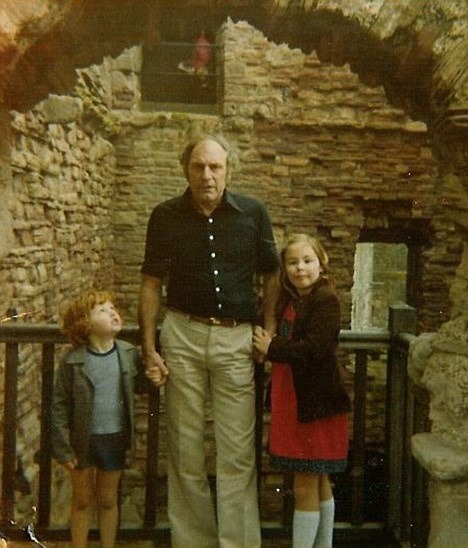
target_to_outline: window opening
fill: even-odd
[[[358,331],[386,330],[388,325],[388,309],[390,305],[407,302],[407,273],[408,245],[401,243],[366,242],[357,243],[354,261],[353,287],[351,291],[352,299],[351,329]],[[366,455],[380,455],[378,462],[385,465],[385,426],[387,383],[387,352],[383,349],[376,349],[369,352],[367,358],[366,423],[365,439],[366,447]],[[379,474],[382,500],[385,501],[387,494],[385,490],[386,478],[383,469],[375,469]],[[349,356],[348,373],[352,375],[356,373],[357,355]],[[373,473],[370,468],[366,473]]]
[[[213,38],[203,30],[191,42],[179,41],[180,42],[163,41],[152,47],[143,46],[142,85],[142,101],[147,102],[178,104],[187,104],[214,105],[216,101],[217,80],[216,75],[216,46]]]
[[[357,243],[354,264],[354,276],[352,292],[352,311],[351,328],[355,330],[378,329],[386,329],[388,322],[388,309],[389,305],[407,303],[407,277],[408,249],[405,244],[397,243]]]

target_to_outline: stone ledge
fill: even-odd
[[[438,434],[432,433],[421,433],[413,436],[411,440],[412,454],[421,465],[428,471],[431,476],[443,481],[460,480],[464,480],[468,479],[468,450],[457,445]]]
[[[37,108],[43,113],[46,123],[55,124],[65,124],[74,122],[80,119],[83,113],[83,103],[81,99],[74,97],[53,95],[49,95],[49,97],[40,103]]]

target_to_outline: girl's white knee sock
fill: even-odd
[[[332,548],[334,518],[335,508],[334,497],[326,501],[322,501],[320,504],[320,517],[319,524],[315,541],[314,548]]]
[[[316,536],[320,518],[320,512],[316,511],[305,511],[295,510],[293,517],[293,548],[312,548]]]

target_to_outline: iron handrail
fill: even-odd
[[[16,408],[18,383],[18,345],[24,343],[37,343],[42,345],[42,407],[41,418],[39,499],[41,503],[38,510],[37,525],[42,534],[49,539],[67,538],[67,531],[49,529],[51,466],[49,440],[50,418],[46,409],[50,408],[54,368],[55,345],[67,344],[67,340],[57,324],[39,324],[19,322],[0,323],[0,343],[6,343],[5,394],[4,422],[15,427],[5,428],[3,435],[2,502],[2,524],[12,520],[14,493],[11,479],[15,472],[15,460],[6,452],[16,453]],[[351,464],[352,491],[351,528],[355,533],[364,523],[363,508],[364,498],[364,475],[366,418],[367,368],[368,356],[377,350],[388,351],[389,356],[402,351],[406,353],[413,334],[402,334],[397,341],[389,330],[366,330],[360,331],[342,330],[339,337],[340,349],[348,350],[356,356],[355,365],[353,441],[353,454],[350,460]],[[119,538],[125,539],[138,538],[142,539],[167,538],[168,532],[167,524],[156,522],[156,506],[158,454],[154,447],[159,447],[159,391],[155,389],[149,399],[145,513],[142,527],[119,531]],[[263,393],[263,375],[256,374],[257,390],[257,463],[261,472]],[[395,368],[395,364],[388,362],[387,374],[397,375],[396,382],[392,381],[398,390],[406,391],[406,366]],[[287,531],[290,525],[286,511],[282,524],[261,525],[265,537]],[[122,329],[119,337],[134,344],[139,345],[139,326],[129,325]],[[398,443],[388,445],[393,453],[394,469],[400,467],[404,448]],[[392,405],[386,404],[390,412],[387,422],[394,420],[396,416],[391,417]],[[395,495],[399,489],[397,485],[392,491]],[[16,535],[12,525],[12,539]],[[382,529],[387,529],[388,523],[384,523]]]

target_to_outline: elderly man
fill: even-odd
[[[265,328],[274,332],[273,311],[277,285],[278,259],[268,213],[261,201],[230,192],[226,187],[232,161],[232,149],[222,136],[205,135],[187,145],[180,159],[189,185],[184,194],[155,206],[148,224],[139,307],[143,353],[149,377],[158,367],[167,381],[165,388],[168,447],[169,516],[172,532],[172,544],[175,548],[254,547],[261,546],[256,483],[254,431],[255,417],[252,348],[252,325],[256,316],[255,278],[263,275],[263,308]],[[216,487],[217,512],[215,513],[206,472],[204,444],[206,402],[211,400],[216,446]],[[160,332],[161,355],[155,350],[155,336],[162,298],[163,280],[167,287],[167,310]]]

